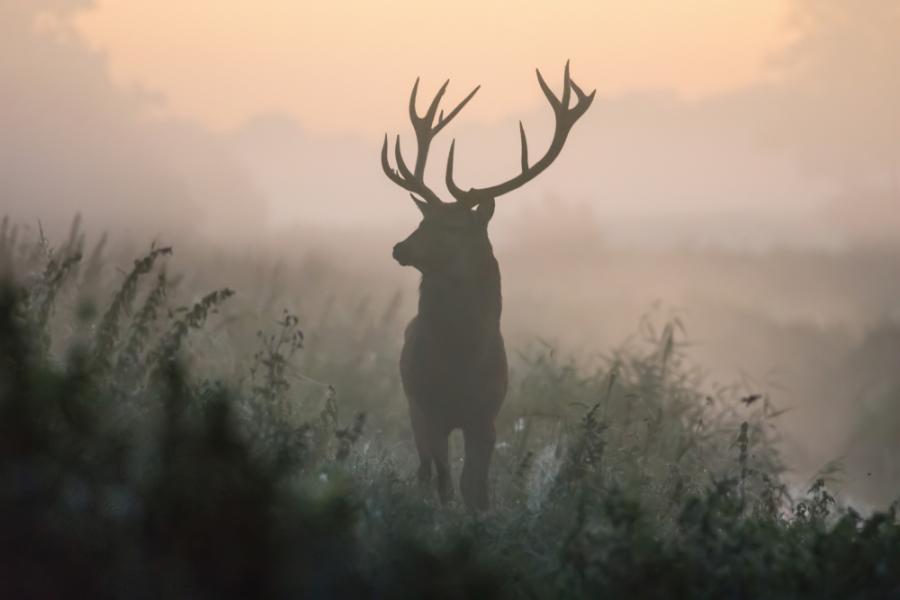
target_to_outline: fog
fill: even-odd
[[[530,185],[499,201],[491,232],[506,284],[504,328],[515,345],[540,337],[582,356],[606,352],[636,330],[641,315],[654,311],[684,319],[695,359],[716,381],[742,381],[795,409],[784,417],[785,447],[801,481],[831,459],[843,458],[848,492],[870,503],[892,499],[900,485],[900,466],[893,458],[900,436],[898,364],[900,360],[900,112],[900,7],[895,0],[813,0],[792,0],[791,43],[771,55],[765,79],[731,91],[690,99],[663,88],[599,95],[552,168]],[[255,116],[235,129],[214,131],[196,120],[166,116],[166,98],[153,90],[118,86],[111,78],[106,57],[91,49],[70,23],[91,2],[1,0],[0,25],[0,211],[19,223],[60,235],[79,212],[93,231],[109,230],[114,239],[142,246],[153,238],[287,262],[312,252],[365,285],[413,292],[417,278],[390,261],[390,247],[416,226],[417,214],[407,196],[384,178],[378,158],[381,140],[364,132],[331,136],[306,130],[294,116],[275,112]],[[549,106],[484,122],[460,117],[433,150],[428,179],[440,183],[450,137],[457,139],[456,181],[463,187],[485,185],[510,176],[519,168],[517,120],[524,122],[535,157],[550,138],[552,122]],[[452,81],[450,102],[482,83],[478,98],[492,93],[490,82]],[[434,90],[446,73],[426,73],[422,89]],[[410,157],[414,146],[410,128],[398,132]],[[409,88],[395,90],[398,114],[404,110]],[[559,87],[560,73],[547,74],[553,87]],[[524,92],[541,98],[537,84]]]
[[[110,80],[103,57],[90,51],[66,24],[76,2],[4,2],[2,6],[0,76],[2,107],[0,111],[3,207],[18,221],[33,223],[39,218],[54,231],[80,211],[98,227],[117,227],[149,233],[214,228],[226,236],[240,231],[228,224],[261,222],[265,208],[249,174],[236,163],[218,138],[194,123],[145,120],[145,108],[158,100],[145,91],[117,89]]]

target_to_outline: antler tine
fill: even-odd
[[[572,115],[573,122],[586,112],[594,100],[596,93],[596,89],[592,90],[590,94],[586,94],[576,82],[570,79],[570,86],[575,92],[577,99],[575,106],[567,112]]]
[[[402,156],[400,145],[400,136],[397,134],[395,141],[395,149],[394,147],[395,158],[400,176],[401,176],[406,180],[411,180],[415,179],[412,172],[408,168]]]
[[[414,125],[420,120],[417,113],[416,108],[416,101],[418,88],[420,80],[420,77],[417,77],[414,83],[411,93],[409,101],[409,113],[410,119]]]
[[[528,170],[528,157],[527,140],[523,124],[520,119],[519,124],[521,144],[521,166],[523,172]]]
[[[460,203],[473,205],[474,203],[465,192],[456,185],[453,179],[455,140],[452,140],[448,155],[445,182],[449,192]]]
[[[560,102],[555,95],[546,82],[541,74],[539,69],[535,69],[540,87],[550,103],[556,113],[556,109]]]
[[[573,114],[577,114],[579,116],[587,110],[593,101],[597,90],[593,90],[589,95],[584,93],[582,89],[573,81],[570,82],[575,92],[578,99],[576,106],[572,110]]]
[[[570,61],[567,60],[564,70],[563,93],[560,103],[562,110],[568,110],[571,94],[571,85],[572,83],[570,75]]]
[[[385,133],[384,141],[381,153],[381,159],[382,167],[385,173],[391,181],[400,186],[406,188],[405,183],[401,177],[399,177],[397,173],[390,165],[388,157],[388,134]]]
[[[432,135],[436,135],[443,127],[451,121],[474,96],[479,90],[481,86],[478,85],[449,113],[447,114],[446,118],[443,117],[439,118],[438,124],[432,129]]]
[[[448,78],[438,91],[433,99],[423,120],[427,126],[431,131],[432,124],[440,102],[446,90],[450,80]],[[433,137],[433,132],[430,133]]]
[[[552,141],[546,153],[531,166],[528,165],[527,140],[523,126],[520,121],[521,157],[522,171],[511,179],[493,186],[482,188],[471,188],[467,191],[462,190],[452,181],[453,145],[448,160],[447,187],[458,201],[473,205],[486,198],[493,198],[517,189],[535,177],[548,167],[558,156],[574,123],[586,112],[594,98],[596,89],[587,96],[571,78],[568,60],[564,72],[563,90],[561,98],[557,97],[547,84],[538,68],[536,70],[538,82],[554,112],[556,125]],[[568,108],[573,90],[577,98],[575,106]]]

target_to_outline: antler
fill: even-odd
[[[417,140],[417,156],[414,169],[411,173],[403,158],[400,147],[400,138],[397,134],[394,151],[398,170],[391,168],[388,158],[388,137],[386,133],[381,154],[382,167],[385,173],[394,183],[413,194],[417,194],[429,203],[441,203],[440,198],[424,183],[424,172],[431,141],[443,127],[452,120],[471,99],[480,88],[479,85],[471,92],[445,117],[442,109],[435,125],[434,121],[440,101],[449,83],[449,79],[441,86],[423,117],[419,116],[416,110],[416,98],[419,81],[418,77],[412,89],[409,104],[409,114]]]
[[[558,156],[574,123],[586,112],[595,97],[596,89],[587,96],[570,77],[568,60],[564,72],[564,84],[562,98],[558,99],[546,83],[539,70],[536,70],[538,81],[555,114],[555,133],[546,154],[529,167],[527,141],[524,128],[520,120],[519,124],[521,143],[521,173],[509,180],[493,186],[482,188],[471,188],[467,191],[459,188],[453,180],[453,170],[455,139],[451,145],[448,157],[446,173],[446,184],[451,194],[458,202],[472,206],[487,198],[495,198],[518,188],[531,180],[548,167]],[[577,98],[577,103],[570,109],[569,105],[573,90]]]

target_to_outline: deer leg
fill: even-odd
[[[420,485],[426,486],[431,482],[432,464],[432,445],[431,436],[425,419],[420,410],[414,404],[410,403],[410,414],[413,434],[420,462],[417,473],[417,478]]]
[[[449,502],[453,494],[450,474],[449,453],[449,433],[445,433],[436,434],[433,439],[433,457],[437,474],[437,487],[439,498],[444,505]]]
[[[460,482],[461,493],[466,504],[470,509],[485,510],[489,508],[488,475],[496,438],[495,428],[492,420],[481,424],[470,426],[464,429],[465,451],[465,460]]]

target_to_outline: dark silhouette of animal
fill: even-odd
[[[397,263],[418,269],[422,275],[417,316],[407,326],[400,364],[403,387],[408,400],[412,427],[420,461],[418,480],[427,485],[435,468],[439,498],[446,503],[452,496],[447,440],[452,430],[463,429],[466,456],[459,487],[466,506],[477,510],[489,507],[488,474],[496,439],[494,421],[507,392],[508,374],[507,359],[500,329],[501,289],[499,268],[486,229],[495,209],[495,199],[524,185],[548,167],[559,154],[574,123],[586,112],[596,93],[586,94],[571,80],[567,62],[561,99],[556,97],[537,70],[537,79],[555,114],[555,131],[547,153],[534,163],[529,165],[526,135],[520,121],[522,173],[491,187],[462,189],[454,183],[453,174],[455,140],[451,145],[446,170],[446,185],[455,202],[444,203],[423,180],[431,141],[476,94],[478,86],[445,116],[436,112],[449,80],[438,91],[424,116],[419,116],[415,103],[419,80],[414,84],[409,103],[409,113],[417,141],[417,157],[412,170],[404,163],[398,135],[394,150],[397,170],[389,165],[387,135],[381,153],[382,166],[389,179],[408,192],[424,217],[416,230],[392,250]],[[570,108],[572,96],[577,100]]]

